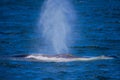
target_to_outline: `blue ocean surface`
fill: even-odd
[[[68,54],[72,54],[79,57],[84,56],[99,56],[103,55],[116,57],[114,59],[108,60],[84,61],[68,62],[49,62],[29,61],[23,61],[13,60],[6,58],[3,59],[4,56],[7,56],[23,54],[41,54],[39,53],[46,54],[48,53],[41,53],[44,52],[43,46],[45,46],[44,41],[42,37],[42,28],[38,33],[38,21],[40,17],[41,13],[41,8],[45,0],[0,0],[0,80],[120,80],[120,0],[67,0],[72,2],[76,14],[76,18],[74,22],[71,33],[69,36],[73,36],[72,37],[69,42],[70,42],[70,53]]]

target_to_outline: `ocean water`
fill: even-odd
[[[119,67],[120,69],[120,36],[119,38],[120,32],[120,1],[118,0],[72,0],[72,3],[76,12],[76,19],[73,25],[71,34],[68,36],[72,37],[69,42],[70,42],[70,46],[69,46],[71,54],[78,56],[98,56],[103,55],[110,56],[114,56],[117,58],[110,60],[104,60],[90,61],[84,62],[80,61],[76,62],[62,62],[58,63],[52,62],[42,62],[22,61],[18,61],[7,59],[3,59],[2,60],[3,56],[10,56],[16,54],[28,54],[35,53],[39,54],[40,53],[45,54],[47,53],[42,53],[42,49],[44,51],[43,45],[44,46],[45,46],[44,41],[41,34],[42,30],[38,32],[37,29],[38,29],[37,25],[41,12],[41,8],[44,1],[45,0],[1,0],[0,3],[0,57],[0,80],[54,80],[120,80],[120,72]]]

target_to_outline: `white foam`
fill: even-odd
[[[110,59],[114,59],[112,57],[108,57],[103,55],[102,56],[92,57],[85,57],[73,58],[69,58],[59,57],[51,56],[51,57],[40,55],[35,55],[31,54],[33,55],[29,55],[26,57],[25,58],[29,59],[33,59],[38,61],[51,62],[65,62],[78,61],[88,61],[99,60]]]

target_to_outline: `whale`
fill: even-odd
[[[80,61],[90,61],[99,60],[114,59],[114,57],[110,56],[100,55],[102,56],[86,56],[80,57],[69,54],[57,54],[53,55],[43,54],[23,54],[19,55],[13,55],[12,58],[13,59],[19,60],[17,59],[26,60],[33,61],[48,62],[65,62]]]

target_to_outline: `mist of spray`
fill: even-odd
[[[50,48],[45,50],[49,50],[51,48],[51,52],[54,53],[60,54],[61,53],[68,53],[69,51],[68,45],[69,41],[68,40],[70,37],[71,27],[72,23],[71,23],[74,16],[74,12],[72,6],[70,2],[70,0],[45,0],[44,4],[43,4],[41,13],[40,18],[40,28],[42,25],[44,40],[45,38],[45,42]]]

